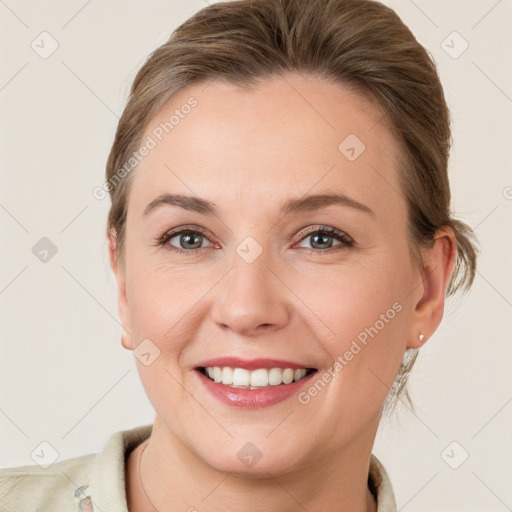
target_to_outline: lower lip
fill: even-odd
[[[214,381],[205,376],[200,370],[195,370],[206,389],[214,396],[221,401],[232,406],[250,408],[260,408],[273,405],[297,393],[301,387],[303,387],[316,372],[314,372],[306,376],[299,381],[288,384],[283,384],[255,390],[239,388],[234,388]]]

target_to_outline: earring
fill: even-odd
[[[424,334],[420,333],[422,334],[419,334],[418,339],[420,343],[423,343],[425,341],[425,337]]]

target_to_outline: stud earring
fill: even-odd
[[[424,334],[420,333],[422,334],[419,334],[418,339],[420,343],[423,343],[425,341],[425,337]]]

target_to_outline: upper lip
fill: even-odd
[[[283,368],[300,369],[304,368],[306,369],[314,367],[307,364],[298,363],[290,361],[266,358],[248,359],[237,357],[222,357],[218,358],[214,358],[202,361],[195,368],[206,367],[226,367],[243,368],[249,370],[253,370],[261,368]]]

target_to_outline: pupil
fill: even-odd
[[[191,248],[185,244],[190,244],[194,245],[194,238],[196,238],[196,245],[200,246],[201,244],[201,240],[200,235],[191,233],[190,234],[182,235],[182,240],[181,244],[183,248]],[[196,248],[198,247],[194,247],[192,248]]]
[[[315,234],[317,235],[313,235],[314,242],[312,243],[321,245],[324,244],[328,246],[326,247],[331,247],[332,245],[332,238],[329,236],[331,235],[323,234]],[[318,239],[320,239],[324,241],[317,242]],[[329,240],[326,241],[326,239],[331,239],[329,244]]]

